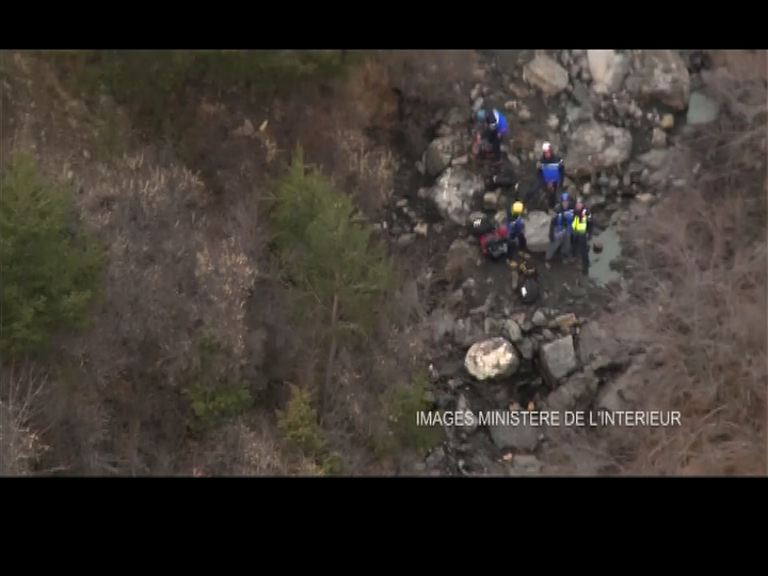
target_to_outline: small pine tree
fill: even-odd
[[[69,188],[46,180],[39,172],[33,159],[27,156],[16,156],[0,179],[0,293],[0,353],[14,355],[44,350],[54,329],[82,326],[86,319],[86,311],[95,294],[98,276],[103,262],[103,252],[93,239],[78,229],[72,194]]]
[[[351,220],[354,210],[351,198],[335,189],[328,177],[306,169],[301,148],[297,147],[289,171],[278,184],[276,205],[272,215],[275,232],[275,243],[282,261],[282,269],[294,301],[296,316],[306,322],[312,320],[329,342],[325,381],[319,396],[321,412],[324,395],[323,390],[328,386],[339,340],[352,337],[359,340],[368,336],[393,282],[392,266],[382,246],[371,243],[370,230]]]

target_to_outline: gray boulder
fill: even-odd
[[[693,92],[690,96],[686,120],[687,124],[696,125],[709,123],[717,119],[720,110],[719,103],[700,92]]]
[[[525,232],[528,250],[532,252],[546,252],[549,241],[549,227],[551,218],[544,211],[531,211],[525,218]]]
[[[425,170],[427,175],[434,178],[441,174],[450,164],[453,157],[458,154],[457,144],[457,140],[454,136],[449,135],[438,138],[432,141],[425,152],[423,161]]]
[[[570,335],[542,345],[540,351],[540,359],[545,375],[550,382],[554,383],[563,378],[575,370],[578,366],[573,341],[573,337]]]
[[[535,450],[538,443],[539,435],[541,431],[540,427],[517,425],[519,426],[500,424],[489,426],[489,430],[492,441],[500,450],[513,449],[529,452]]]
[[[620,366],[628,362],[628,357],[620,341],[613,333],[593,320],[584,324],[579,331],[577,344],[579,359],[584,366],[588,365],[597,370],[611,366]]]
[[[484,183],[481,177],[461,167],[449,167],[444,171],[430,191],[429,195],[435,203],[440,213],[446,218],[461,226],[466,224],[471,211],[472,200],[475,194],[482,194],[484,187]]]
[[[596,394],[598,389],[598,380],[592,371],[588,369],[582,373],[578,373],[573,375],[562,385],[556,388],[546,399],[546,404],[549,409],[562,411],[574,409],[586,409]]]
[[[628,130],[592,121],[579,125],[570,137],[567,156],[565,162],[567,173],[572,176],[586,176],[606,168],[618,165],[628,160],[632,150],[632,136]]]
[[[625,56],[616,52],[615,50],[587,50],[587,57],[590,71],[592,78],[592,89],[599,94],[612,94],[620,91],[624,80],[629,70],[629,59]]]
[[[644,50],[640,57],[638,69],[626,79],[626,87],[629,91],[648,102],[656,102],[677,110],[684,110],[688,104],[690,88],[690,76],[684,61],[677,52],[670,50]]]
[[[553,59],[545,55],[541,54],[536,56],[524,67],[523,74],[524,80],[541,91],[546,97],[555,95],[562,91],[568,86],[569,80],[568,72],[559,64]]]
[[[510,376],[518,369],[520,362],[517,352],[510,342],[503,338],[497,337],[472,344],[465,357],[465,366],[468,372],[475,378],[481,381]]]
[[[477,261],[477,249],[469,244],[468,240],[462,239],[455,239],[449,247],[446,258],[445,275],[448,280],[453,283],[457,281],[468,277],[475,270]]]

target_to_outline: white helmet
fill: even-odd
[[[552,147],[551,143],[549,142],[544,142],[542,145],[542,152],[546,152],[551,151]]]

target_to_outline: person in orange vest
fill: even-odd
[[[592,236],[591,215],[580,199],[576,201],[572,226],[572,241],[575,253],[581,257],[582,265],[582,272],[584,275],[588,274],[589,266],[589,242]]]

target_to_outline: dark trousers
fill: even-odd
[[[485,139],[491,146],[492,151],[494,159],[498,161],[501,160],[501,137],[496,130],[487,129],[485,133]]]
[[[582,260],[582,274],[588,274],[589,264],[589,250],[587,238],[586,234],[580,234],[574,233],[572,239],[576,255]]]
[[[527,251],[527,241],[524,233],[519,233],[514,237],[509,239],[509,244],[511,249],[509,253],[514,253],[514,249],[517,248],[517,249]]]

